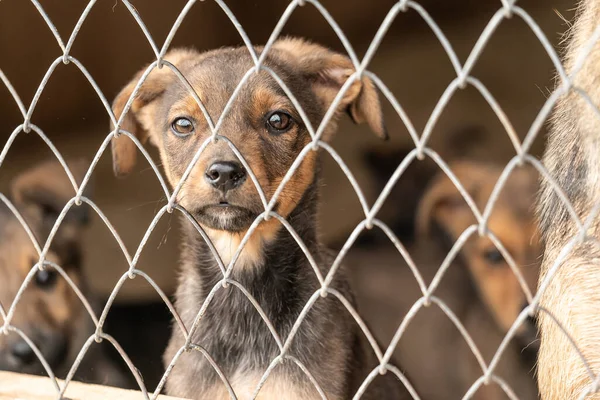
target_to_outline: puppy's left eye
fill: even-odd
[[[487,262],[495,266],[496,266],[505,262],[504,258],[500,251],[496,249],[489,249],[484,252],[483,256]]]
[[[185,137],[189,135],[194,132],[194,127],[193,123],[189,119],[182,117],[175,119],[171,125],[172,130],[176,135],[181,137]]]
[[[291,116],[287,113],[282,111],[274,111],[267,115],[266,126],[270,133],[278,134],[283,133],[287,131],[291,128],[293,124],[293,120]]]

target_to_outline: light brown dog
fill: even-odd
[[[57,377],[65,378],[84,343],[94,333],[94,325],[82,302],[61,274],[50,265],[37,272],[24,291],[15,309],[11,324],[22,331],[37,347]],[[11,185],[11,198],[42,247],[62,209],[75,193],[61,165],[56,161],[42,163],[18,176]],[[0,301],[7,312],[24,280],[39,259],[39,255],[25,230],[14,214],[2,203],[0,207]],[[82,234],[89,220],[89,209],[84,205],[72,209],[66,216],[53,240],[46,259],[60,266],[91,303],[96,302],[88,289],[82,269]],[[0,335],[0,369],[32,374],[47,374],[33,350],[20,334],[10,331],[8,335]],[[110,364],[97,344],[91,347],[75,375],[76,380],[119,386],[126,385],[126,381],[114,365]],[[81,180],[85,171],[83,163],[70,163],[76,179]]]
[[[544,180],[539,203],[539,216],[545,251],[540,284],[546,286],[541,293],[541,306],[555,317],[540,311],[541,345],[538,370],[540,391],[543,399],[578,399],[590,389],[594,379],[600,372],[600,319],[597,314],[600,307],[600,251],[597,244],[600,228],[600,219],[597,214],[591,215],[600,198],[600,163],[599,159],[600,121],[595,109],[600,103],[600,87],[597,80],[600,75],[600,46],[597,41],[590,47],[586,47],[600,22],[600,3],[593,0],[580,1],[576,19],[569,33],[564,64],[567,75],[572,76],[580,58],[587,49],[591,51],[575,75],[573,86],[587,93],[586,98],[573,90],[560,98],[556,106],[543,163],[573,206],[577,219],[593,218],[585,234],[589,239],[583,242],[579,240],[583,235],[563,200],[559,198],[553,185]],[[559,260],[560,253],[574,239],[574,247]],[[558,268],[552,275],[548,275],[556,263]],[[594,394],[585,398],[599,399],[600,395]],[[567,333],[573,338],[574,343],[568,338]],[[560,78],[558,85],[565,84]]]
[[[528,301],[513,272],[502,255],[490,240],[475,233],[464,245],[458,256],[447,270],[433,295],[444,301],[472,336],[486,363],[490,363],[502,340]],[[464,339],[454,324],[435,303],[417,313],[400,340],[394,354],[409,374],[419,395],[424,399],[458,399],[463,397],[483,372]],[[411,307],[423,295],[413,274],[396,249],[389,246],[376,249],[351,251],[345,258],[355,273],[358,303],[365,317],[383,343],[388,344]],[[420,203],[416,223],[417,230],[415,248],[408,249],[426,284],[430,284],[451,247],[465,230],[476,222],[474,215],[452,182],[443,172],[439,172],[430,185]],[[532,209],[537,183],[534,169],[524,168],[514,171],[500,194],[488,222],[489,230],[495,234],[513,258],[531,290],[535,287],[538,271],[537,263],[540,252]],[[536,339],[534,323],[530,319],[518,330],[517,337],[505,350],[494,373],[507,382],[520,399],[537,399],[535,380],[532,375],[533,359],[528,352],[535,353]],[[457,162],[449,166],[482,211],[503,169],[494,165],[470,162]],[[473,399],[506,399],[501,387],[493,383],[479,388]]]
[[[239,399],[251,398],[264,373],[281,351],[264,321],[241,289],[234,285],[224,289],[219,282],[223,275],[209,247],[192,223],[184,217],[186,231],[183,249],[183,263],[176,295],[176,308],[188,330],[212,289],[217,290],[192,337],[192,342],[206,351],[224,374]],[[294,162],[311,140],[308,130],[297,109],[273,77],[266,70],[250,75],[223,121],[219,133],[233,142],[255,175],[267,198],[271,198]],[[264,208],[249,172],[223,138],[205,147],[177,199],[208,235],[226,266],[231,262],[242,239]],[[237,259],[231,275],[258,303],[280,337],[286,340],[307,302],[321,287],[309,262],[295,240],[276,218],[261,221]],[[317,300],[296,332],[288,352],[304,366],[330,400],[352,398],[365,378],[376,366],[374,355],[358,325],[333,293]],[[201,145],[211,134],[208,121],[190,93],[167,67],[153,72],[137,94],[121,127],[157,146],[168,181],[175,187]],[[270,50],[263,65],[276,72],[298,100],[313,127],[317,127],[344,83],[354,70],[349,58],[299,39],[279,39]],[[174,50],[166,56],[183,74],[201,99],[213,121],[217,121],[242,78],[254,64],[246,48],[226,48],[203,53],[187,50]],[[314,258],[322,275],[328,272],[334,259],[319,241],[316,218],[319,186],[318,152],[310,150],[278,198],[274,210],[288,221]],[[193,350],[179,358],[167,381],[166,390],[171,395],[201,399],[226,399],[229,393],[213,366],[202,353]],[[375,87],[369,79],[364,78],[350,85],[323,136],[327,141],[335,130],[335,119],[346,110],[356,122],[366,122],[377,135],[385,137],[381,107]],[[305,372],[292,359],[284,359],[271,373],[258,395],[258,399],[312,399],[321,397]],[[398,379],[389,372],[384,376],[378,376],[368,387],[363,399],[397,399],[406,393]],[[128,173],[135,164],[136,148],[127,137],[113,140],[114,167],[117,174]],[[168,366],[187,341],[176,324],[164,359]],[[113,108],[117,117],[121,114],[140,77],[141,71],[116,98]],[[338,270],[330,286],[353,303],[353,297],[343,270]]]

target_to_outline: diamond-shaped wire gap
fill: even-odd
[[[481,353],[469,333],[453,311],[448,307],[444,301],[432,295],[429,299],[430,304],[427,304],[427,299],[422,297],[416,301],[406,314],[399,326],[382,359],[382,363],[387,364],[391,358],[402,336],[410,323],[418,312],[423,308],[435,304],[448,318],[455,326],[463,338],[475,357],[483,372],[486,373],[489,368],[485,362]]]
[[[119,354],[128,367],[135,379],[145,399],[149,399],[147,390],[143,381],[143,379],[140,373],[134,365],[129,357],[117,341],[110,335],[103,333],[90,336],[82,348],[70,370],[66,380],[60,392],[60,396],[64,395],[77,369],[81,363],[85,355],[95,340],[98,343],[104,340],[108,341]]]
[[[35,7],[52,33],[62,51],[65,52],[65,45],[56,27],[50,18],[41,5],[37,0],[30,0]]]
[[[431,158],[444,173],[449,180],[451,181],[465,201],[467,205],[471,210],[478,223],[481,224],[482,222],[482,215],[471,196],[470,195],[456,176],[452,171],[447,163],[433,150],[429,148],[424,148],[423,150],[424,154]]]
[[[201,321],[207,308],[219,289],[227,290],[223,283],[226,283],[235,286],[250,302],[254,307],[265,323],[277,345],[282,352],[285,347],[285,345],[266,314],[258,302],[244,286],[238,282],[230,278],[226,279],[224,279],[216,283],[203,303],[190,328],[187,340],[188,344],[191,343],[193,336]]]
[[[45,74],[36,91],[28,108],[23,125],[24,125],[23,129],[28,132],[31,126],[31,119],[35,110],[41,95],[55,71],[57,66],[63,62],[63,56],[60,56],[52,62]],[[69,56],[64,57],[69,62],[67,63],[73,62],[77,68],[84,76],[88,81],[98,96],[112,121],[115,118],[110,110],[109,104],[101,90],[87,70],[76,58]]]
[[[300,362],[297,358],[293,356],[288,355],[284,357],[286,360],[290,360],[296,364],[309,379],[309,380],[313,385],[317,391],[318,391],[322,398],[326,398],[326,397],[324,393],[318,384],[315,378],[306,367],[303,363]],[[255,399],[258,395],[259,390],[257,390],[254,394]]]
[[[135,367],[133,363],[126,355],[126,353],[112,336],[102,331],[105,320],[117,294],[119,290],[113,290],[111,297],[107,302],[105,306],[100,320],[96,322],[97,330],[88,340],[84,348],[80,352],[78,357],[74,365],[70,371],[70,378],[74,375],[93,339],[97,341],[103,339],[110,338],[113,346],[121,355],[133,374],[141,389],[146,390],[140,384],[143,380],[138,379],[138,374],[141,379],[141,374]],[[130,271],[133,276],[140,276],[151,285],[151,286],[158,294],[173,316],[177,325],[186,338],[188,333],[180,317],[172,303],[166,295],[148,274],[140,270],[135,269]],[[131,279],[128,271],[122,275],[115,288],[120,289],[127,280]],[[67,382],[71,380],[68,377]]]
[[[582,69],[587,58],[600,38],[600,25],[598,25],[571,67],[572,70],[568,76],[555,50],[532,17],[519,7],[514,7],[513,12],[521,17],[531,29],[541,43],[555,67],[562,82],[562,85],[556,89],[548,99],[536,117],[524,139],[522,146],[523,152],[527,152],[531,146],[541,127],[543,125],[559,97],[570,89],[577,74]]]
[[[308,378],[315,388],[321,397],[322,400],[328,400],[324,392],[314,377],[302,363],[296,358],[292,356],[284,355],[286,356],[280,355],[274,358],[261,378],[251,398],[253,400],[257,398],[260,393],[260,391],[266,382],[272,371],[280,364],[288,360],[292,360],[301,370]]]
[[[411,396],[414,400],[420,400],[420,398],[406,377],[396,366],[389,364],[385,366],[388,371],[392,373],[402,382],[409,392]],[[378,368],[375,368],[369,375],[368,379],[373,380],[375,375],[379,373]],[[354,400],[358,399],[359,391],[354,398]],[[366,381],[362,383],[366,384]]]
[[[393,373],[404,386],[414,400],[420,400],[419,396],[406,377],[398,368],[390,364],[386,364],[388,365],[384,365],[388,373]],[[353,400],[357,400],[361,398],[368,389],[373,380],[381,373],[380,370],[381,366],[377,366],[367,375],[353,397]]]
[[[484,376],[487,380],[493,372],[500,360],[506,348],[517,332],[517,330],[526,320],[529,316],[534,308],[532,305],[529,305],[521,311],[521,312],[515,320],[504,337],[501,343],[493,357],[489,365],[487,370],[484,371]]]
[[[515,130],[506,114],[502,109],[485,85],[475,78],[467,76],[462,83],[460,78],[455,78],[447,87],[434,108],[426,124],[422,135],[417,145],[418,148],[426,146],[438,121],[457,91],[464,88],[468,84],[475,88],[481,95],[488,104],[499,120],[517,152],[521,157],[524,151]]]
[[[511,400],[519,400],[518,396],[514,392],[512,388],[508,384],[508,383],[501,378],[495,375],[491,375],[490,380],[498,385],[507,396]],[[481,376],[483,377],[478,378],[465,394],[462,399],[465,400],[471,399],[474,394],[483,386],[490,384],[485,382],[485,377]]]
[[[75,192],[77,192],[79,188],[75,180],[62,155],[54,145],[50,139],[45,135],[41,129],[34,125],[31,125],[30,128],[38,135],[51,151],[57,159],[64,170],[70,182],[73,187]],[[0,155],[0,168],[8,152],[18,134],[24,131],[24,125],[19,125],[13,132],[7,141]]]
[[[167,367],[163,376],[158,384],[152,397],[152,400],[156,399],[160,394],[166,382],[166,380],[170,374],[176,363],[183,353],[189,351],[189,350],[198,351],[204,356],[216,372],[229,393],[230,399],[237,400],[237,398],[227,378],[209,353],[200,345],[190,343],[181,347],[177,352]]]
[[[560,76],[565,80],[566,76],[559,58],[555,50],[537,24],[529,14],[521,8],[517,6],[509,6],[502,8],[496,12],[482,32],[478,40],[474,46],[465,63],[460,75],[461,79],[466,79],[489,40],[499,25],[502,21],[509,18],[514,14],[520,17],[528,26],[535,35],[544,48],[552,62],[556,68]],[[509,10],[510,14],[506,12]]]
[[[63,60],[65,64],[68,63],[67,58],[79,31],[84,22],[97,0],[90,0],[77,21],[69,37],[67,44],[65,45],[63,40],[51,19],[41,5],[37,0],[31,0],[31,1],[39,13],[42,17],[54,36],[59,46],[63,52]]]
[[[406,170],[418,156],[419,150],[415,148],[407,154],[405,158],[401,161],[381,192],[372,207],[366,215],[366,220],[368,225],[370,224],[372,219],[375,217],[382,207],[392,190]]]
[[[79,60],[71,56],[66,56],[55,59],[47,71],[38,87],[30,104],[29,108],[25,111],[25,107],[17,93],[0,69],[0,77],[9,90],[24,117],[23,129],[27,132],[31,129],[31,125],[30,121],[40,97],[53,73],[60,62],[65,60],[69,63],[73,63],[88,81],[96,93],[112,121],[116,122],[109,103],[99,87],[91,75]],[[0,165],[5,155],[5,150],[0,157]],[[12,135],[7,143],[11,143],[14,139]],[[13,135],[17,135],[14,131]]]
[[[25,106],[13,85],[3,71],[0,68],[0,79],[9,92],[16,104],[23,118],[25,118],[27,113]]]
[[[55,389],[55,391],[58,395],[60,392],[60,387],[58,383],[57,379],[48,363],[39,349],[27,335],[19,329],[13,326],[8,325],[4,327],[0,328],[0,335],[2,332],[2,330],[6,330],[6,333],[13,332],[19,335],[27,344],[34,352],[38,360],[41,362],[46,373],[50,379]]]
[[[138,25],[144,34],[146,38],[158,60],[159,60],[159,55],[160,53],[157,46],[150,33],[148,29],[137,10],[128,0],[121,0],[135,20]]]
[[[190,10],[197,0],[189,0],[186,4],[182,9],[168,34],[159,53],[158,58],[159,67],[162,65],[161,61],[165,55],[168,50],[173,39],[180,26]]]
[[[385,223],[375,218],[372,222],[373,225],[378,227],[384,232],[400,254],[411,270],[422,293],[426,295],[427,289],[424,280],[412,258],[408,252],[390,228]],[[344,259],[350,250],[360,233],[367,228],[368,221],[365,219],[357,225],[333,261],[327,274],[323,287],[323,291],[330,285],[336,272],[340,267]]]
[[[45,267],[49,266],[59,273],[71,288],[82,303],[88,314],[96,327],[98,324],[98,320],[96,315],[91,305],[78,286],[74,282],[69,275],[65,272],[63,268],[57,264],[47,260],[39,267]]]
[[[42,249],[38,241],[29,225],[26,221],[22,214],[18,211],[17,207],[2,193],[0,191],[0,200],[11,212],[16,218],[25,231],[39,256],[41,253]]]
[[[378,345],[374,337],[368,328],[366,324],[357,311],[347,299],[338,291],[329,287],[326,292],[335,296],[344,306],[359,326],[375,353],[380,365],[374,368],[377,373],[382,374],[387,373],[387,367],[389,364],[389,359],[384,361],[384,355]],[[371,372],[365,379],[355,395],[359,397],[362,395],[374,378],[373,372]],[[396,375],[412,396],[418,399],[418,396],[415,397],[416,393],[413,387],[403,374]],[[397,370],[394,374],[401,372]]]
[[[295,336],[306,316],[316,302],[322,295],[322,289],[317,289],[311,296],[304,306],[293,325],[285,341],[281,347],[281,354],[274,358],[259,382],[255,391],[255,397],[270,375],[273,369],[281,362],[282,358],[286,356]],[[326,399],[324,392],[320,386],[308,371],[306,368],[302,368],[303,372],[309,376],[309,378],[318,392]],[[246,296],[250,299],[252,297],[247,294]],[[240,284],[239,289],[243,288]],[[270,320],[267,324],[270,325]]]
[[[443,260],[438,270],[434,276],[425,294],[426,301],[435,291],[441,282],[446,272],[453,263],[464,245],[471,236],[477,232],[477,225],[471,225],[464,230],[453,245],[448,253]]]
[[[90,0],[77,21],[70,35],[66,46],[56,27],[47,13],[38,1],[39,0],[31,0],[31,1],[51,31],[63,53],[63,61],[66,65],[68,62],[69,53],[78,34],[83,24],[97,0]]]
[[[461,64],[452,46],[447,38],[434,20],[420,4],[413,1],[400,0],[399,5],[405,4],[405,8],[411,8],[418,12],[422,18],[428,25],[439,41],[446,52],[453,67],[458,77],[462,68]]]
[[[421,291],[426,296],[427,287],[423,278],[419,271],[419,269],[405,247],[402,244],[391,228],[381,221],[377,219],[373,219],[373,225],[379,227],[386,235],[401,255],[409,267],[418,284]]]
[[[396,97],[383,81],[375,74],[369,71],[364,71],[364,75],[371,80],[380,91],[392,106],[395,111],[400,118],[408,132],[412,140],[415,147],[419,147],[419,136],[412,122],[406,113],[404,109],[400,104]]]
[[[293,238],[304,254],[307,260],[311,266],[316,277],[322,286],[324,283],[324,279],[322,273],[308,248],[301,238],[289,222],[282,216],[274,212],[265,213],[258,216],[245,235],[231,260],[224,278],[229,277],[235,264],[241,253],[245,244],[249,240],[250,236],[256,228],[254,225],[257,225],[264,220],[264,216],[272,217],[278,220]]]

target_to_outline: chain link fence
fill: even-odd
[[[275,366],[285,359],[296,362],[304,371],[321,395],[325,397],[317,382],[292,354],[288,352],[295,330],[287,337],[280,337],[258,303],[232,275],[232,270],[250,236],[263,220],[274,218],[292,235],[310,263],[321,286],[312,296],[295,323],[298,327],[321,295],[337,296],[363,330],[380,363],[365,380],[354,398],[359,398],[371,381],[381,372],[396,374],[410,390],[414,398],[418,396],[400,370],[390,362],[393,351],[410,321],[421,308],[434,304],[442,309],[456,325],[481,366],[481,376],[466,394],[467,399],[482,386],[492,381],[499,383],[510,398],[516,398],[510,387],[494,373],[495,367],[519,326],[530,316],[537,312],[550,313],[539,306],[540,298],[563,258],[556,261],[535,295],[528,288],[518,266],[501,242],[487,227],[487,222],[499,194],[512,171],[524,162],[533,165],[544,179],[550,183],[584,234],[595,212],[585,222],[580,220],[565,194],[538,159],[529,154],[530,147],[560,96],[571,89],[572,76],[567,75],[554,48],[531,16],[513,1],[503,0],[483,31],[465,62],[461,63],[445,35],[430,15],[418,2],[401,0],[391,8],[372,41],[364,57],[360,59],[338,24],[318,0],[296,0],[291,2],[281,17],[263,51],[258,53],[236,17],[223,0],[214,0],[233,23],[254,61],[254,65],[241,80],[218,120],[213,121],[190,84],[176,67],[164,58],[175,35],[196,0],[190,0],[181,11],[162,46],[156,43],[134,6],[127,0],[121,0],[143,32],[156,57],[144,72],[120,116],[114,115],[109,102],[83,64],[69,53],[96,0],[90,0],[66,42],[38,0],[31,0],[56,39],[61,51],[48,69],[29,106],[23,102],[7,76],[0,70],[0,78],[9,91],[22,114],[23,122],[15,128],[0,154],[0,166],[18,135],[32,131],[44,141],[63,167],[74,189],[74,195],[61,212],[45,243],[39,243],[18,210],[3,193],[0,197],[26,230],[39,256],[12,303],[0,305],[1,334],[13,332],[21,336],[33,349],[54,384],[57,397],[62,397],[87,351],[96,342],[109,341],[120,354],[135,378],[145,398],[156,398],[161,391],[172,368],[183,352],[193,350],[201,352],[212,364],[233,399],[236,395],[218,365],[200,345],[191,342],[191,338],[215,294],[230,284],[245,294],[264,320],[281,352],[264,373],[255,393],[259,391]],[[456,186],[477,219],[477,223],[464,231],[440,267],[441,273],[429,287],[424,284],[418,267],[387,225],[376,216],[396,183],[411,163],[426,157],[431,158]],[[490,363],[485,363],[480,352],[461,322],[436,294],[435,290],[444,273],[468,238],[477,234],[489,237],[502,253],[519,281],[529,303],[516,320]],[[374,203],[370,206],[353,174],[333,147],[322,141],[322,136],[345,92],[361,77],[369,77],[394,109],[405,125],[414,143],[414,149],[402,160],[389,182]],[[232,107],[234,99],[250,77],[259,71],[266,71],[278,83],[297,109],[312,138],[312,142],[303,149],[272,197],[268,199],[244,156],[228,138],[218,132]],[[354,189],[364,212],[364,220],[358,224],[326,274],[322,274],[307,248],[288,221],[274,211],[278,198],[307,154],[317,148],[329,153],[339,165]],[[422,290],[422,296],[405,317],[391,343],[385,348],[380,348],[357,312],[343,296],[330,285],[347,252],[361,231],[377,227],[384,231],[409,265]],[[292,14],[299,7],[315,7],[335,32],[356,69],[342,87],[319,126],[312,126],[297,99],[277,74],[262,63]],[[485,208],[480,210],[446,163],[428,144],[433,129],[453,94],[468,85],[478,90],[501,122],[517,153],[506,166]],[[150,73],[157,68],[169,68],[193,96],[208,122],[212,135],[203,142],[179,183],[170,190],[159,168],[137,138],[120,127],[138,91]],[[507,116],[483,83],[470,74],[491,36],[502,21],[509,18],[521,18],[537,37],[555,66],[561,83],[539,112],[522,143]],[[202,152],[216,140],[226,142],[249,173],[265,209],[252,224],[230,262],[223,263],[207,235],[189,212],[177,203],[177,197]],[[439,100],[422,132],[418,133],[401,105],[379,77],[367,69],[388,29],[398,15],[410,10],[417,12],[428,25],[445,50],[456,74]],[[185,326],[168,297],[148,274],[138,268],[138,261],[150,236],[161,218],[170,213],[180,213],[187,217],[209,245],[222,274],[222,279],[214,286],[191,327]],[[57,65],[70,63],[76,65],[98,95],[114,127],[96,153],[82,182],[78,184],[62,156],[41,128],[32,123],[32,115]],[[16,307],[36,272],[47,268],[55,269],[70,285],[86,308],[96,328],[81,350],[63,385],[59,384],[49,364],[30,338],[12,323]],[[136,146],[154,172],[168,202],[156,214],[135,251],[127,249],[115,228],[92,199],[85,196],[84,191],[100,159],[113,139],[120,136],[127,136]],[[102,330],[117,294],[124,284],[135,277],[145,279],[158,293],[173,315],[176,324],[188,340],[171,361],[157,387],[152,390],[146,387],[141,375],[115,339]],[[129,268],[120,278],[100,315],[96,315],[84,295],[61,267],[46,258],[54,237],[69,210],[88,204],[108,228],[126,258]],[[597,28],[586,49],[588,54],[600,34]],[[575,238],[560,256],[565,257],[571,247],[584,238]],[[570,335],[559,320],[555,320],[566,335]],[[581,68],[581,62],[574,70]]]

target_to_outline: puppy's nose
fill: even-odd
[[[37,357],[31,347],[24,341],[18,341],[12,345],[11,350],[10,349],[11,354],[18,363],[22,366],[30,365],[35,361]]]
[[[246,180],[246,172],[242,165],[236,162],[215,162],[206,170],[206,179],[212,186],[224,192],[235,188],[241,185]]]

